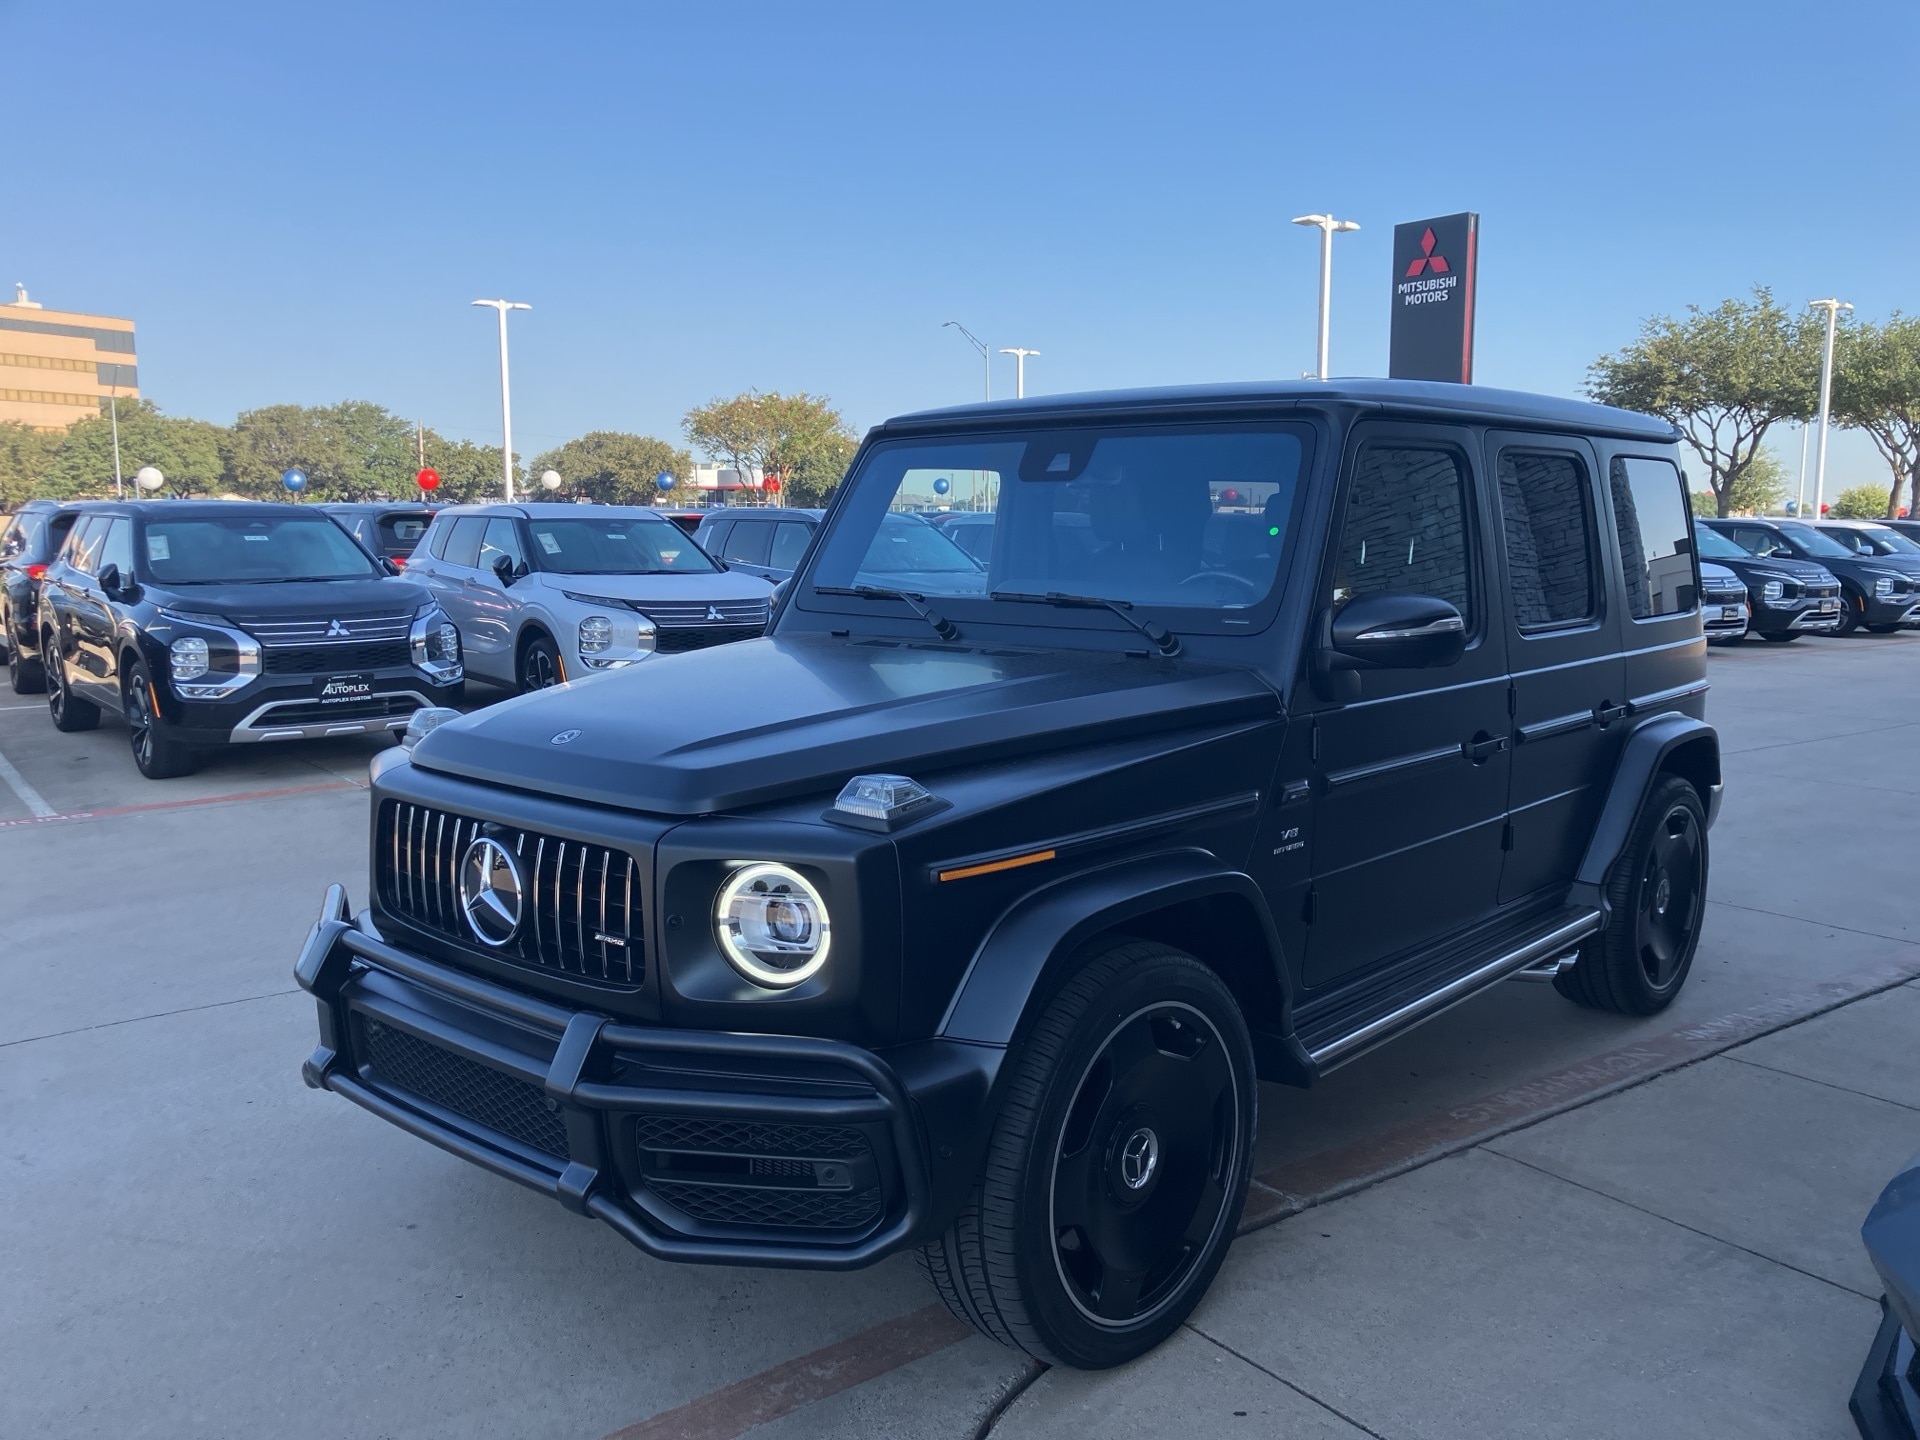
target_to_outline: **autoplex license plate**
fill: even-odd
[[[1741,618],[1741,610],[1739,606],[1728,605],[1721,607],[1720,615],[1724,619],[1733,620]]]
[[[355,674],[328,677],[320,686],[317,698],[321,704],[340,704],[368,698],[373,694],[373,678],[369,675]]]
[[[1822,613],[1838,612],[1840,605],[1839,598],[1826,598],[1819,601],[1819,608]]]

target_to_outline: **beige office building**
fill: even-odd
[[[20,422],[39,430],[62,430],[85,418],[98,415],[107,397],[139,398],[133,321],[50,309],[30,300],[24,287],[18,285],[16,300],[0,304],[0,422]]]

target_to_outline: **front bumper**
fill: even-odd
[[[350,677],[364,686],[364,691],[337,701],[326,692],[330,677],[261,677],[228,698],[209,700],[183,698],[169,683],[155,686],[162,723],[170,737],[184,744],[207,747],[402,731],[416,708],[447,703],[444,697],[461,682],[439,685],[412,667],[369,672]]]
[[[841,1270],[861,1267],[934,1235],[965,1192],[961,1181],[983,1142],[986,1101],[1001,1051],[953,1042],[923,1042],[887,1059],[854,1045],[816,1038],[633,1026],[556,1005],[400,950],[349,920],[345,893],[335,885],[296,965],[296,979],[319,1003],[320,1044],[301,1069],[307,1085],[333,1091],[414,1135],[606,1223],[648,1254],[665,1260]]]

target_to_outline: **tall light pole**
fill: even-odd
[[[1357,231],[1360,227],[1356,222],[1335,219],[1331,214],[1314,214],[1295,218],[1292,223],[1319,228],[1321,232],[1321,244],[1317,368],[1317,377],[1323,380],[1329,378],[1330,307],[1331,293],[1332,239],[1335,232]]]
[[[990,351],[987,345],[957,321],[950,320],[943,323],[942,328],[954,328],[979,351],[983,360],[983,399],[991,401],[991,380]]]
[[[1794,510],[1796,518],[1804,519],[1804,498],[1809,427],[1806,421],[1801,421],[1802,435],[1800,449],[1799,473]]]
[[[1024,398],[1024,362],[1026,358],[1038,356],[1041,352],[1030,348],[1014,347],[1001,349],[1000,353],[1013,355],[1016,359],[1016,398]]]
[[[512,444],[508,350],[507,315],[509,310],[530,310],[529,304],[501,299],[478,299],[472,302],[473,306],[495,308],[498,316],[502,411],[503,415],[503,449],[504,499],[510,504],[514,499],[513,448]]]
[[[124,486],[122,476],[121,454],[117,422],[117,380],[110,389],[110,415],[112,435],[116,499],[124,499]]]
[[[1830,414],[1830,396],[1838,311],[1853,309],[1850,303],[1830,298],[1809,302],[1809,309],[1824,309],[1828,315],[1822,367],[1816,469],[1815,521],[1823,515],[1824,481]]]

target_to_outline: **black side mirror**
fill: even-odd
[[[1327,639],[1332,669],[1394,668],[1401,669],[1442,667],[1457,662],[1464,651],[1466,626],[1456,606],[1442,599],[1423,595],[1389,592],[1364,595],[1351,601],[1332,617]]]
[[[396,577],[402,574],[401,567],[388,557],[382,556],[379,560],[379,564],[386,575]]]
[[[122,576],[116,564],[109,563],[98,572],[96,581],[103,594],[110,599],[118,601],[130,601],[138,598],[139,588],[136,583]]]
[[[504,587],[511,587],[524,571],[516,567],[513,561],[504,554],[496,557],[492,566],[493,572]]]

